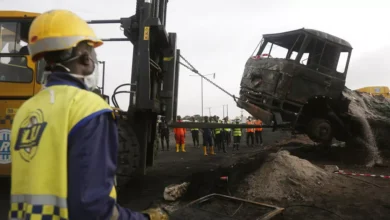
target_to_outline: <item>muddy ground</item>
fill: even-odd
[[[233,164],[241,158],[246,158],[262,151],[258,148],[246,148],[242,146],[240,152],[232,154],[230,147],[227,154],[217,152],[216,156],[204,157],[202,149],[193,147],[190,135],[186,136],[187,146],[187,153],[178,153],[174,152],[174,141],[171,135],[171,150],[168,152],[159,152],[155,166],[149,169],[147,175],[141,178],[134,179],[130,185],[118,192],[118,200],[121,205],[137,210],[144,210],[154,203],[158,203],[162,200],[164,187],[172,183],[178,183],[184,180],[188,180],[193,179],[192,176],[196,179],[204,177],[204,173],[209,173],[208,175],[214,177],[214,173],[209,171],[216,170],[220,167],[228,167]],[[0,220],[7,219],[7,212],[9,208],[9,193],[10,185],[9,178],[0,178],[0,209]],[[272,132],[268,129],[264,129],[264,141],[265,145],[271,145],[280,140],[288,137],[290,135],[286,132]],[[216,190],[212,183],[203,187],[199,186],[199,195],[206,195]],[[189,201],[198,197],[198,193],[195,193],[186,200]],[[195,183],[192,187],[196,185]]]
[[[390,219],[390,179],[368,177],[346,176],[323,170],[324,165],[337,165],[341,170],[362,173],[390,175],[389,162],[385,156],[383,167],[373,167],[369,168],[364,165],[355,165],[357,152],[347,148],[335,147],[329,150],[316,145],[302,135],[297,137],[285,140],[271,147],[267,151],[256,155],[256,160],[261,161],[256,164],[250,161],[241,162],[251,164],[252,172],[241,179],[234,179],[226,188],[230,188],[229,193],[234,196],[250,200],[274,205],[285,208],[283,214],[273,219],[376,219]],[[257,219],[247,210],[240,210],[238,203],[234,208],[227,205],[219,204],[218,213],[211,218],[206,218],[203,211],[199,211],[199,215],[204,219]],[[199,219],[193,213],[198,213],[199,207],[195,209],[180,210],[176,213],[191,216],[183,219]],[[228,213],[225,209],[238,210],[233,218],[222,217]],[[241,165],[244,171],[248,166]],[[258,167],[253,171],[253,166]]]
[[[279,215],[272,219],[308,219],[312,220],[323,219],[390,219],[390,179],[368,177],[346,176],[329,172],[322,169],[323,165],[336,165],[343,170],[364,173],[390,175],[388,156],[390,151],[382,149],[381,153],[386,156],[382,167],[373,167],[369,168],[361,164],[356,166],[357,159],[365,154],[359,150],[352,151],[348,148],[334,147],[329,150],[316,145],[303,136],[297,136],[293,138],[286,132],[274,132],[264,129],[265,149],[245,147],[243,140],[240,152],[233,154],[230,147],[227,154],[217,152],[216,156],[203,156],[200,148],[193,147],[188,136],[187,153],[177,153],[173,151],[159,153],[155,166],[148,170],[148,175],[133,180],[130,185],[119,191],[119,204],[137,210],[142,210],[158,204],[163,206],[172,211],[170,219],[203,219],[257,219],[254,217],[263,214],[270,210],[257,206],[225,201],[210,203],[204,207],[198,206],[184,207],[190,202],[211,193],[218,193],[269,204],[285,208],[283,215]],[[163,202],[163,195],[164,187],[170,184],[184,182],[191,182],[187,192],[179,202]],[[9,180],[3,179],[1,184],[3,187],[0,192],[0,219],[6,219],[6,213],[8,208]],[[228,176],[228,181],[220,180],[220,176]],[[228,218],[227,214],[234,215]]]

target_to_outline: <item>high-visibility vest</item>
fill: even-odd
[[[233,136],[241,136],[242,135],[241,128],[233,128]]]
[[[252,132],[253,133],[255,131],[254,128],[247,128],[246,130],[247,134],[248,132],[251,133]],[[248,126],[249,125],[253,125],[254,124],[253,121],[247,121]]]
[[[220,134],[222,130],[222,128],[216,128],[215,130],[215,134]],[[217,121],[219,122],[215,122],[218,123],[223,123],[221,121]]]
[[[231,130],[231,128],[224,128],[224,130],[230,132]],[[230,124],[232,123],[228,120],[225,124]]]
[[[257,125],[262,125],[262,121],[260,120],[256,120],[254,123]],[[255,128],[255,131],[262,131],[263,130],[262,126],[261,128]]]
[[[93,115],[97,115],[109,112],[113,112],[110,106],[100,97],[94,93],[71,86],[57,85],[46,88],[30,99],[25,102],[17,112],[13,122],[11,137],[11,154],[12,158],[11,189],[11,207],[9,215],[11,220],[21,220],[30,215],[32,219],[42,219],[44,218],[69,220],[67,201],[67,195],[68,191],[67,186],[68,135],[76,128],[83,124],[83,120]],[[116,192],[114,184],[109,197],[116,199]]]

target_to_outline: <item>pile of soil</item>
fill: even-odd
[[[267,203],[286,208],[283,219],[387,219],[390,214],[390,199],[388,197],[390,190],[387,186],[382,188],[357,179],[328,172],[306,160],[291,155],[286,151],[280,151],[276,153],[270,154],[268,160],[256,171],[246,177],[240,185],[235,194],[236,196],[250,200]]]
[[[387,132],[390,128],[390,99],[382,96],[373,96],[369,94],[350,90],[346,88],[343,92],[343,96],[350,101],[349,110],[349,115],[351,115],[351,122],[350,129],[354,138],[346,143],[348,147],[357,148],[362,147],[367,149],[367,165],[372,166],[376,163],[382,163],[383,159],[382,156],[390,156],[390,137]]]
[[[321,191],[324,183],[329,183],[331,178],[331,174],[303,159],[293,156],[287,151],[281,151],[277,153],[271,154],[266,162],[258,170],[247,177],[245,181],[247,185],[243,189],[242,191],[247,193],[246,198],[253,200],[262,199],[260,200],[275,203],[287,203],[291,201],[309,201],[312,194],[318,191]]]

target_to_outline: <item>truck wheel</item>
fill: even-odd
[[[307,133],[310,138],[314,141],[317,142],[327,144],[331,142],[333,138],[332,129],[331,123],[328,120],[320,118],[313,118],[308,125],[307,129]]]
[[[118,156],[116,178],[117,186],[120,187],[126,185],[134,174],[139,166],[139,144],[136,136],[132,128],[127,120],[128,119],[118,118],[118,135],[119,141],[118,152]]]

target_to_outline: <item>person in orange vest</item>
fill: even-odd
[[[261,127],[257,127],[259,128],[255,128],[255,134],[256,144],[261,146],[263,145],[262,132],[263,128]],[[259,119],[258,119],[254,121],[255,125],[263,126],[262,125],[262,121]]]
[[[174,128],[174,131],[176,143],[176,152],[178,152],[180,151],[179,148],[181,145],[181,150],[182,152],[186,152],[185,147],[185,139],[186,129],[184,128]],[[182,122],[181,117],[179,116],[177,116],[177,122]]]
[[[248,148],[250,146],[254,147],[253,146],[254,144],[254,135],[255,129],[253,128],[247,128],[246,131],[246,140]],[[249,125],[253,125],[254,124],[252,120],[251,116],[248,116],[247,124]],[[249,145],[249,139],[251,139],[251,145]]]

